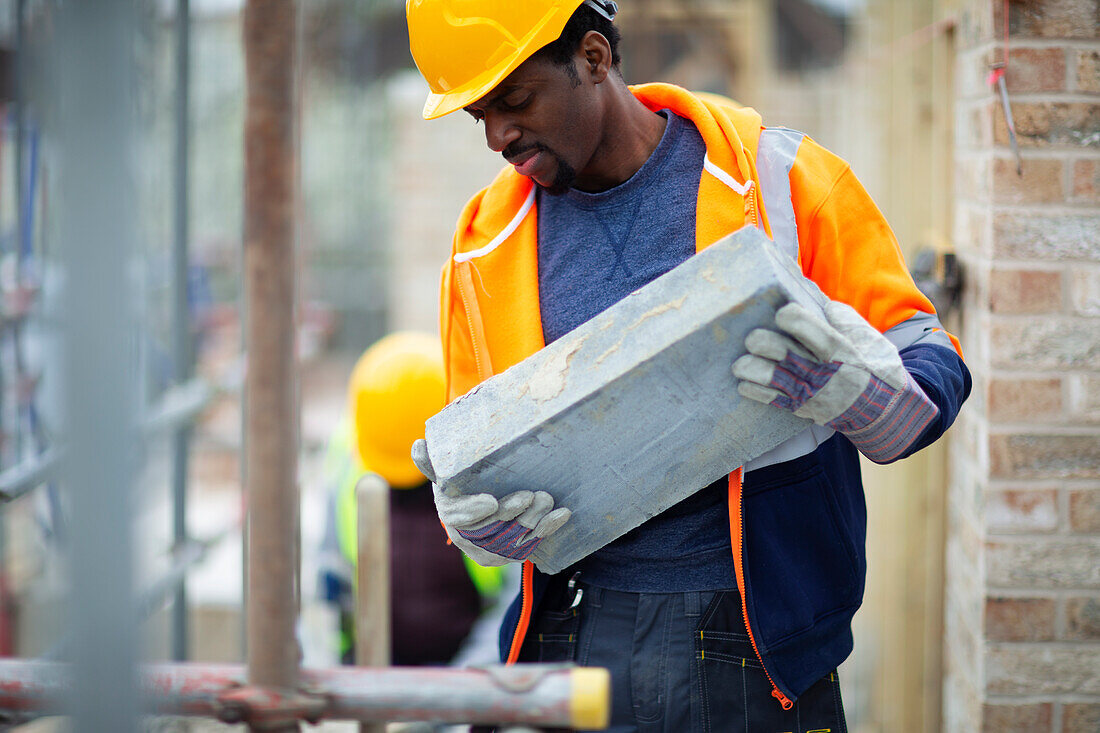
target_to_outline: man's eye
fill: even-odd
[[[529,104],[532,95],[518,96],[514,98],[507,98],[501,101],[501,107],[509,111],[514,111],[522,109]]]

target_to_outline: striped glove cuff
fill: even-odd
[[[462,538],[482,549],[513,561],[526,560],[534,551],[543,538],[539,537],[529,537],[531,530],[514,520],[502,521],[497,520],[477,529],[454,529]]]
[[[867,386],[850,408],[835,419],[827,423],[827,426],[843,434],[866,456],[877,463],[886,463],[905,453],[938,415],[939,411],[912,377],[906,372],[906,384],[900,389],[895,389],[873,375]]]

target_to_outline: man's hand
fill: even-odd
[[[867,457],[879,463],[894,459],[913,444],[939,411],[907,372],[894,345],[846,304],[832,301],[825,305],[826,321],[795,302],[787,304],[776,312],[776,325],[783,333],[757,328],[746,337],[745,346],[749,353],[735,361],[732,372],[740,381],[737,389],[742,396],[785,409],[846,435]]]
[[[464,495],[438,484],[423,438],[412,444],[412,460],[432,483],[437,512],[452,542],[477,563],[484,566],[496,566],[526,560],[543,539],[559,529],[572,516],[568,508],[553,509],[553,497],[545,491],[518,491],[499,499],[487,493]]]

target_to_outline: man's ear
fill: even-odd
[[[586,75],[594,83],[598,84],[605,80],[611,68],[612,62],[612,54],[609,42],[602,34],[594,30],[587,32],[581,41],[578,52],[582,59],[579,64],[582,76]]]

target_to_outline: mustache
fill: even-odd
[[[549,148],[539,142],[536,142],[523,145],[514,143],[505,148],[501,153],[505,159],[511,159],[529,151],[534,150],[538,152],[548,152]]]

